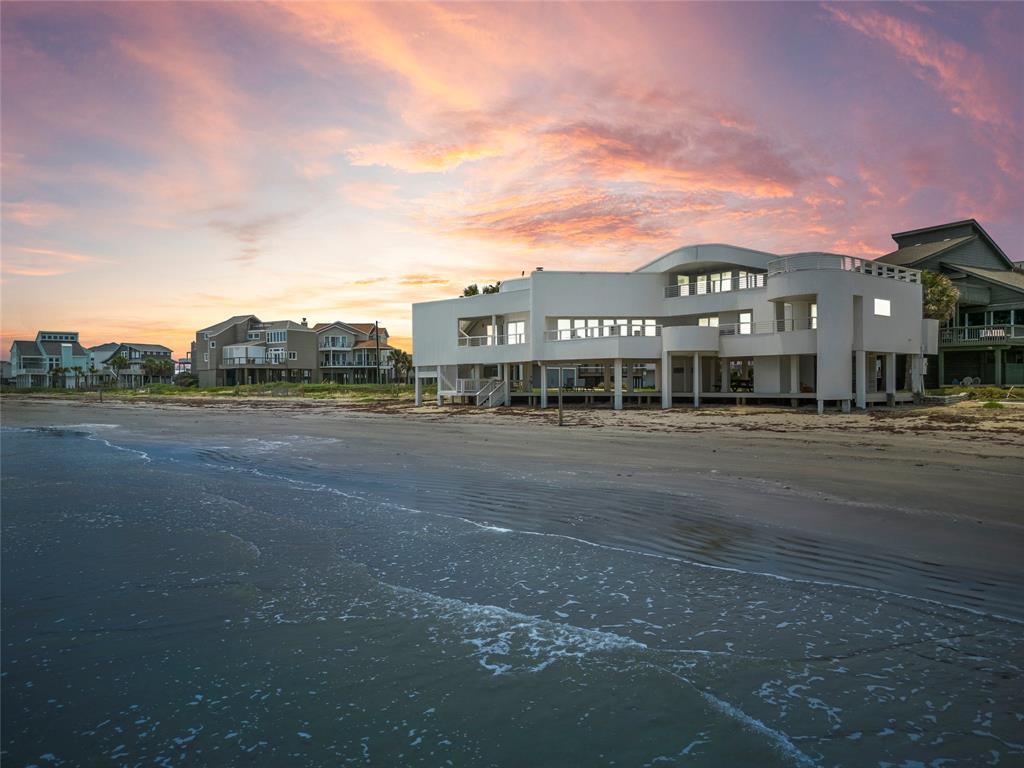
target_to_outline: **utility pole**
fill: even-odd
[[[379,329],[379,325],[377,321],[375,321],[376,361],[376,383],[380,385],[380,377],[381,373],[380,368],[380,350]]]

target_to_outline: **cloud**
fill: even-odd
[[[350,163],[356,166],[380,165],[411,173],[442,172],[452,170],[465,163],[496,156],[501,153],[500,148],[482,143],[471,143],[466,145],[442,144],[435,144],[428,142],[416,142],[409,144],[397,142],[382,144],[371,144],[352,147],[347,153]]]
[[[1012,93],[999,93],[995,84],[999,79],[986,66],[983,60],[960,43],[947,39],[917,23],[906,21],[869,7],[828,3],[822,6],[835,20],[866,36],[887,44],[894,54],[912,64],[915,76],[931,85],[949,101],[954,113],[984,123],[999,125],[1012,125],[1013,119],[1002,106],[1013,98]]]
[[[523,194],[478,201],[471,207],[440,222],[441,229],[457,234],[487,240],[506,241],[533,246],[554,245],[589,246],[627,241],[634,243],[665,243],[681,229],[683,222],[680,217],[688,213],[718,210],[724,206],[711,198],[697,198],[675,193],[653,194],[634,191],[617,194],[593,188],[575,187],[541,192],[527,189]]]
[[[420,286],[429,285],[449,285],[451,281],[443,277],[425,274],[407,274],[400,277],[398,282],[402,285]]]
[[[5,255],[2,262],[2,272],[6,275],[29,277],[48,277],[66,274],[77,271],[86,265],[109,263],[109,260],[91,255],[76,252],[16,245],[4,247]]]
[[[402,202],[396,193],[400,190],[399,185],[380,182],[364,181],[351,181],[343,184],[339,187],[339,192],[344,200],[353,205],[374,210],[392,210]]]
[[[2,207],[4,220],[30,227],[45,227],[57,221],[68,218],[70,213],[67,209],[54,203],[43,201],[24,201],[20,202],[3,202]]]
[[[243,246],[240,252],[232,260],[242,262],[252,262],[263,252],[263,242],[284,228],[293,225],[305,213],[301,211],[288,211],[238,219],[215,218],[207,220],[206,224],[209,228],[235,239]]]

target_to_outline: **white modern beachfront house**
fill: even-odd
[[[819,411],[830,401],[845,409],[908,399],[922,390],[924,355],[937,352],[937,321],[922,320],[922,287],[918,270],[830,253],[802,253],[784,256],[728,245],[712,244],[681,247],[632,272],[573,272],[536,270],[524,277],[503,282],[498,293],[413,304],[413,336],[417,402],[422,402],[422,382],[436,378],[438,404],[449,398],[488,406],[521,402],[548,407],[552,390],[560,389],[564,398],[591,403],[610,402],[618,410],[625,403],[659,401],[664,409],[679,401],[699,405],[703,400],[816,401]]]

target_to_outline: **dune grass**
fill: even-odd
[[[130,389],[103,389],[103,399],[120,400],[163,398],[171,399],[186,398],[242,399],[247,398],[301,398],[323,400],[341,400],[367,403],[393,401],[411,401],[414,397],[414,386],[404,384],[354,384],[273,382],[260,384],[204,388],[179,386],[171,384],[152,384]],[[53,388],[20,390],[6,387],[1,391],[6,395],[55,397],[73,399],[98,399],[99,393],[95,390],[75,390]],[[424,387],[424,397],[433,394],[434,389]]]
[[[991,401],[1000,400],[1024,400],[1024,386],[1005,388],[981,385],[982,386],[946,386],[936,389],[931,389],[926,392],[930,395],[951,396],[966,394],[966,399]]]

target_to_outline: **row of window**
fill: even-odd
[[[40,341],[77,341],[77,334],[63,334],[43,333],[40,337]]]
[[[962,310],[959,318],[961,326],[1004,325],[1024,325],[1024,309],[1007,309],[1009,310],[971,311]]]
[[[716,293],[758,287],[763,287],[765,274],[761,273],[749,273],[745,271],[740,270],[736,271],[727,271],[698,275],[676,275],[677,284],[681,286],[695,285],[693,292],[697,294]]]
[[[609,336],[657,336],[657,320],[649,318],[558,318],[556,322],[559,337],[570,338],[584,335],[588,337]]]

